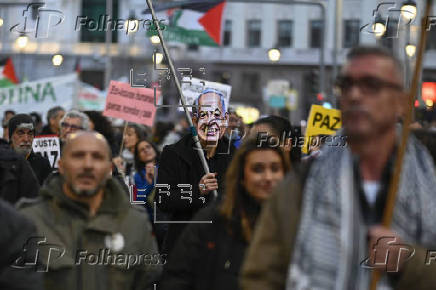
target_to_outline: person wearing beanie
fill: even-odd
[[[9,120],[8,124],[9,132],[9,136],[10,144],[13,150],[24,157],[28,161],[32,168],[38,180],[40,185],[42,185],[44,181],[51,172],[52,171],[49,160],[45,158],[38,154],[35,154],[32,150],[32,146],[33,140],[35,136],[35,128],[32,117],[26,114],[17,114]]]

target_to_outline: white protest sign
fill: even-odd
[[[49,109],[55,106],[61,106],[67,110],[72,109],[73,101],[77,94],[77,73],[73,73],[64,76],[48,78],[30,82],[24,82],[15,86],[4,88],[0,88],[0,115],[3,115],[4,111],[9,110],[13,110],[20,113],[29,113],[33,111],[41,113],[44,121],[46,118],[46,114]]]
[[[228,110],[229,103],[231,92],[231,86],[223,84],[216,82],[212,82],[196,78],[184,77],[181,85],[182,91],[186,101],[186,105],[193,105],[194,101],[199,95],[203,91],[207,89],[214,89],[222,93],[224,97],[224,99],[226,110]],[[183,107],[179,107],[179,111],[184,111]],[[188,107],[188,110],[191,111],[193,107]],[[178,104],[181,104],[180,100]]]
[[[40,155],[48,159],[52,168],[58,168],[58,161],[60,157],[60,142],[58,136],[54,135],[42,135],[34,138],[32,146],[35,153]]]

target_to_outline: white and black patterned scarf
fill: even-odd
[[[353,176],[353,157],[348,147],[331,147],[325,146],[320,156],[313,162],[308,175],[303,193],[302,215],[289,271],[286,290],[295,290],[322,289],[329,290],[368,289],[370,272],[359,264],[367,257],[367,229],[360,210],[357,189]],[[436,178],[432,159],[426,149],[412,135],[408,141],[394,213],[392,228],[406,243],[423,245],[428,248],[435,247],[436,243],[436,193]],[[376,289],[391,289],[385,274]]]

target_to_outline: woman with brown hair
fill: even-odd
[[[194,218],[199,223],[192,223],[187,226],[177,242],[168,260],[159,288],[165,290],[174,289],[183,290],[224,289],[229,290],[238,289],[238,277],[245,250],[250,242],[255,223],[260,211],[262,203],[270,196],[275,185],[282,180],[285,174],[290,169],[289,158],[279,147],[271,148],[265,142],[258,144],[255,139],[247,139],[235,154],[226,172],[225,181],[225,194],[221,203],[211,205],[201,210]]]

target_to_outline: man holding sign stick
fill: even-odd
[[[435,263],[428,263],[428,249],[436,249],[436,201],[435,197],[436,179],[433,161],[427,150],[413,136],[409,137],[396,199],[391,229],[381,225],[385,207],[399,140],[398,120],[403,116],[406,97],[400,62],[387,51],[375,47],[358,47],[351,50],[336,84],[340,92],[339,98],[342,114],[343,130],[338,131],[337,136],[347,136],[348,146],[327,146],[322,149],[323,153],[310,163],[309,167],[290,175],[265,207],[244,265],[241,289],[369,289],[371,272],[376,269],[385,273],[378,285],[386,289],[436,289]]]
[[[205,89],[198,97],[193,104],[192,121],[195,126],[205,158],[211,173],[206,173],[201,163],[191,134],[186,135],[179,141],[172,145],[165,146],[161,155],[157,184],[156,200],[158,208],[171,215],[171,220],[180,223],[171,223],[164,244],[164,252],[169,253],[178,237],[184,228],[185,224],[180,224],[181,221],[190,221],[196,212],[213,200],[213,191],[217,189],[219,200],[225,171],[230,162],[234,148],[224,135],[228,119],[228,115],[222,93],[214,89]],[[159,185],[168,186],[165,191]]]

